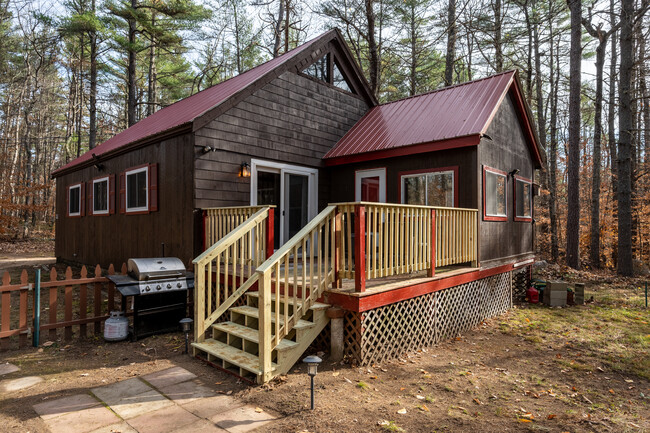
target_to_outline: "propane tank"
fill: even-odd
[[[124,316],[124,312],[120,311],[110,311],[110,317],[105,321],[104,332],[104,339],[109,342],[116,341],[121,341],[126,339],[128,335],[129,320]]]
[[[532,287],[530,287],[526,292],[526,296],[529,302],[535,304],[539,302],[539,292],[536,288]]]

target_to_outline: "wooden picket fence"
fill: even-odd
[[[81,270],[78,278],[73,278],[71,267],[67,268],[61,280],[55,268],[51,268],[49,275],[42,275],[40,287],[40,343],[47,340],[56,341],[59,337],[59,329],[63,328],[63,340],[68,341],[72,340],[75,333],[80,338],[88,337],[89,327],[92,334],[101,335],[103,323],[120,302],[121,298],[113,283],[102,275],[102,269],[98,264],[94,270],[94,275],[90,276],[85,266]],[[14,346],[13,342],[17,341],[19,348],[32,344],[32,335],[34,331],[36,296],[34,284],[30,284],[28,271],[23,269],[19,282],[13,283],[8,272],[4,273],[0,287],[0,349],[6,349]],[[108,267],[108,275],[116,274],[113,264]],[[126,274],[127,269],[126,264],[122,264],[120,274]]]

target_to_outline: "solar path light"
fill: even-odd
[[[317,373],[318,366],[323,360],[317,356],[311,355],[303,359],[303,362],[307,364],[308,368],[308,374],[311,380],[311,410],[315,409],[314,408],[314,377]]]
[[[185,319],[181,319],[179,323],[181,324],[182,330],[185,334],[185,349],[184,353],[188,354],[189,348],[189,333],[191,330],[193,319],[189,318],[183,318]]]

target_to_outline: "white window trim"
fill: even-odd
[[[386,203],[386,168],[376,168],[378,169],[359,170],[355,172],[355,201],[360,202],[361,200],[361,182],[363,178],[372,177],[379,177],[379,203]]]
[[[518,218],[524,218],[528,219],[532,218],[532,182],[519,178],[515,177],[515,195],[517,192],[518,183],[526,184],[529,185],[529,208],[530,214],[528,215],[519,215],[515,205],[515,217]],[[514,197],[515,203],[518,197]]]
[[[92,194],[93,200],[92,206],[93,208],[93,215],[104,215],[109,213],[110,203],[109,204],[110,196],[110,186],[109,177],[108,176],[93,180],[92,188],[93,188]],[[106,182],[107,199],[106,200],[106,210],[97,210],[95,207],[95,191],[94,189],[95,183]]]
[[[401,184],[401,200],[402,204],[405,204],[406,192],[405,179],[410,178],[416,177],[425,176],[425,200],[428,198],[428,182],[426,181],[426,177],[430,175],[438,175],[451,174],[452,178],[452,207],[458,206],[455,202],[455,180],[455,170],[443,170],[441,171],[428,171],[417,173],[402,175],[400,180]],[[429,205],[425,203],[426,206],[431,206]]]
[[[81,194],[81,183],[70,186],[68,189],[68,216],[80,216],[81,214],[82,199]],[[70,205],[71,199],[70,194],[73,189],[78,189],[79,191],[79,210],[75,213],[70,212]]]
[[[508,178],[507,174],[501,173],[486,167],[483,168],[486,174],[486,178],[485,193],[486,197],[484,197],[485,203],[485,216],[492,217],[497,217],[501,218],[506,217],[507,219],[508,201],[507,199],[508,195],[507,188],[508,190]],[[492,214],[488,213],[487,204],[487,195],[490,193],[487,188],[487,172],[504,178],[505,182],[504,188],[504,192],[505,206],[504,205],[505,213],[503,214]]]
[[[140,212],[149,210],[149,185],[148,166],[130,170],[125,172],[125,205],[127,213],[134,212]],[[139,173],[140,172],[145,172],[145,180],[146,184],[145,193],[146,198],[145,202],[145,206],[139,207],[134,207],[130,208],[128,204],[129,200],[128,191],[129,191],[128,184],[128,176],[130,175]]]

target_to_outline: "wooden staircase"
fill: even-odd
[[[192,343],[195,356],[205,359],[214,365],[228,372],[252,382],[261,383],[262,370],[260,369],[259,348],[259,311],[258,306],[259,296],[258,292],[249,292],[245,294],[247,306],[232,307],[227,311],[230,316],[229,321],[211,325],[212,337],[199,343]],[[271,378],[288,372],[309,346],[330,321],[326,314],[329,305],[316,302],[310,307],[305,315],[297,321],[289,334],[282,339],[272,351],[271,358],[272,373]],[[288,305],[291,312],[295,306],[291,297]],[[281,299],[280,307],[284,309],[284,304]],[[272,324],[276,323],[273,317]]]
[[[335,206],[329,206],[279,249],[273,253],[273,211],[270,207],[244,209],[238,208],[220,210],[220,220],[213,224],[213,232],[228,232],[195,259],[194,337],[193,350],[195,356],[203,358],[215,366],[248,380],[263,383],[289,371],[295,363],[329,322],[326,312],[329,306],[318,301],[335,276]]]

